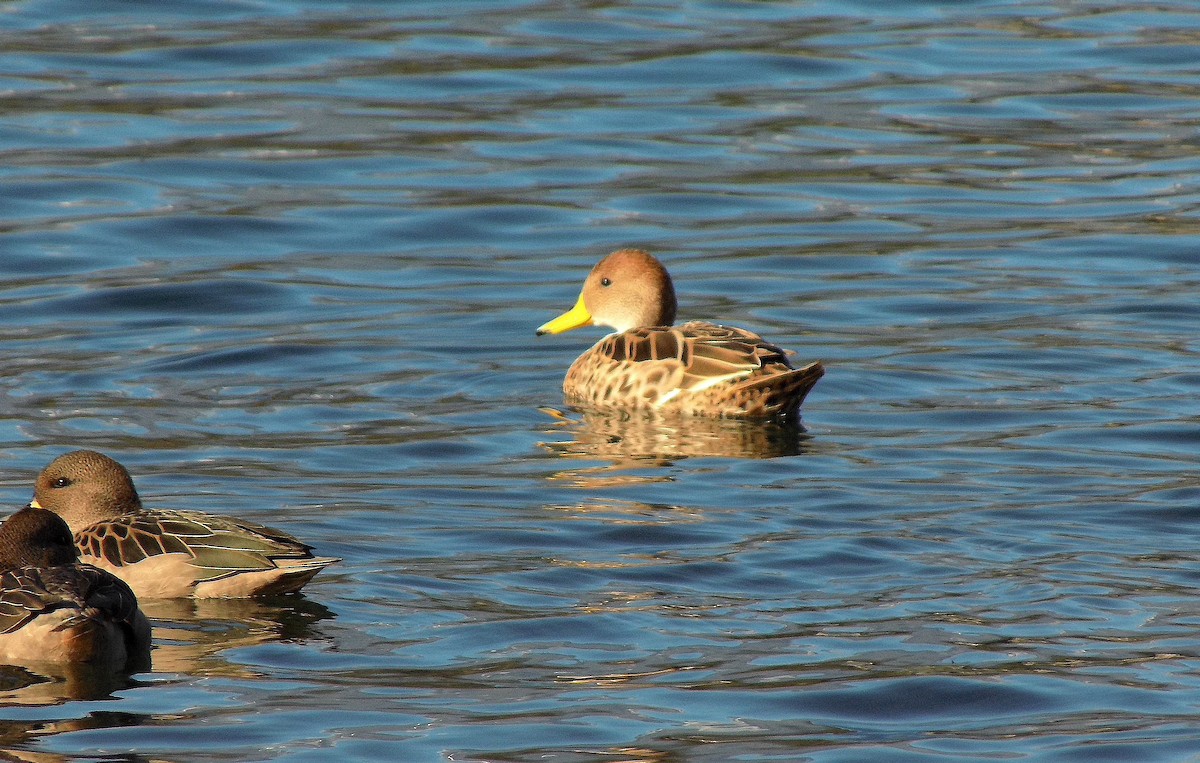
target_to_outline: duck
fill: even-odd
[[[538,327],[536,335],[557,334],[587,326],[604,326],[615,329],[572,362],[562,386],[568,400],[594,409],[688,414],[749,419],[795,419],[806,396],[825,372],[820,360],[793,367],[785,350],[744,329],[702,321],[692,321],[675,326],[677,300],[672,279],[661,262],[643,249],[621,249],[606,256],[589,272],[574,308]]]
[[[51,511],[27,506],[9,516],[0,526],[0,662],[31,663],[86,664],[121,669],[148,665],[151,637],[150,625],[130,587],[114,575],[80,562],[68,525]]]
[[[282,531],[239,519],[196,511],[144,508],[129,472],[118,461],[93,450],[76,450],[57,457],[37,476],[31,507],[47,509],[61,517],[71,530],[82,561],[109,572],[125,581],[139,597],[149,599],[192,598],[238,598],[297,592],[320,571],[341,559],[314,556],[313,548]]]

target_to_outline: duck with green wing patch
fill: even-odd
[[[58,457],[38,476],[32,506],[48,509],[62,517],[70,527],[83,561],[118,575],[142,598],[229,598],[296,592],[325,567],[339,559],[313,556],[312,548],[284,532],[243,520],[201,512],[144,508],[127,470],[116,461],[95,451],[79,450]]]

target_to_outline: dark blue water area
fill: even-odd
[[[280,527],[341,561],[295,595],[248,601],[142,602],[155,627],[151,670],[126,678],[38,666],[0,670],[0,724],[11,759],[225,761],[280,760],[631,761],[1190,760],[1200,748],[1200,609],[1196,295],[1200,285],[1195,36],[1200,14],[1187,3],[655,2],[633,4],[202,2],[87,6],[30,0],[4,6],[0,136],[0,482],[13,509],[29,500],[35,474],[58,453],[88,446],[124,462],[148,504],[224,513]],[[653,250],[673,273],[683,319],[706,318],[752,329],[828,369],[803,407],[802,426],[608,416],[564,404],[561,376],[601,329],[537,338],[535,328],[572,305],[589,267],[606,252],[631,245]]]

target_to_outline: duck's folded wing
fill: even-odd
[[[137,609],[136,599],[127,586],[109,574],[85,565],[63,565],[48,568],[24,567],[4,571],[0,576],[0,634],[14,633],[36,617],[55,610],[75,610],[78,616],[65,618],[58,628],[68,627],[75,619],[85,619],[98,611],[119,620],[131,618]]]
[[[75,580],[63,581],[72,586],[78,586],[84,589],[81,595],[91,609],[100,610],[117,622],[133,624],[139,615],[139,607],[135,594],[125,582],[110,573],[86,564],[77,564],[72,567],[58,569],[69,570]],[[53,582],[48,581],[48,587],[54,588]]]
[[[191,564],[202,571],[196,578],[198,583],[252,570],[268,570],[278,566],[275,560],[312,558],[311,547],[280,531],[240,520],[197,512],[156,510],[123,516],[93,524],[75,535],[76,544],[84,556],[99,557],[116,566],[127,566],[159,554],[178,553],[189,555]]]
[[[790,367],[784,352],[752,332],[705,322],[690,322],[677,327],[651,327],[635,329],[610,336],[598,343],[594,351],[613,363],[643,363],[649,361],[667,362],[682,371],[682,378],[670,381],[681,391],[696,392],[721,383],[745,378],[765,367],[778,366],[782,371]]]

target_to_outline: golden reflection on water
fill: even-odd
[[[668,759],[672,754],[668,752],[651,750],[642,748],[622,747],[618,748],[613,748],[610,753],[607,749],[600,754],[617,754],[623,756],[612,763],[660,763]]]
[[[677,505],[655,504],[629,500],[605,499],[593,499],[589,501],[567,505],[547,507],[551,510],[561,511],[570,518],[604,519],[614,524],[634,524],[638,525],[691,523],[704,521],[704,512],[697,508]]]

